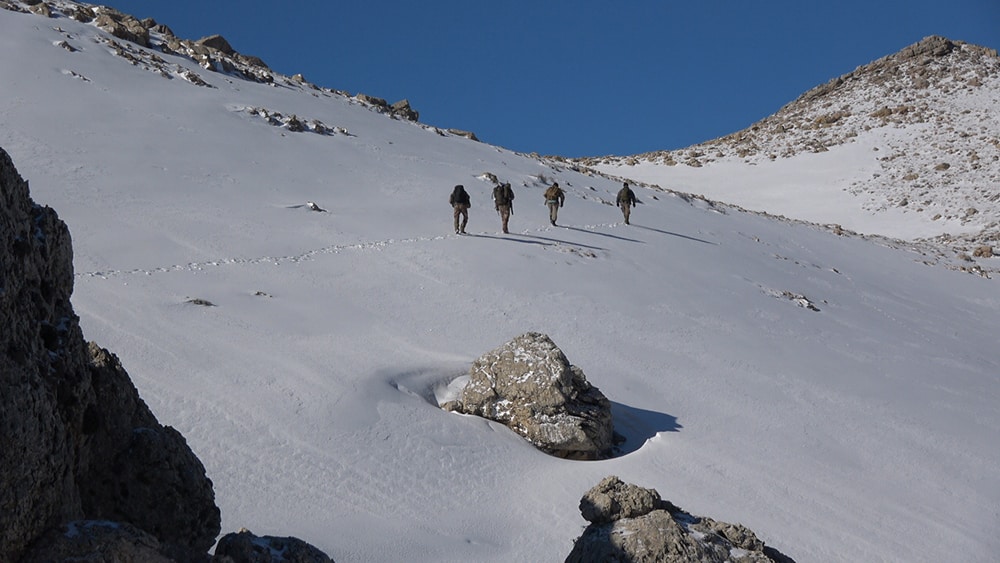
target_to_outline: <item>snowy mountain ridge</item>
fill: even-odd
[[[775,212],[755,201],[755,194],[739,189],[737,177],[748,173],[746,167],[766,167],[776,160],[801,159],[802,155],[820,155],[812,161],[832,160],[825,154],[849,144],[858,145],[852,161],[839,165],[838,176],[818,179],[850,196],[858,213],[877,216],[890,211],[907,215],[910,222],[931,223],[920,235],[901,238],[926,240],[968,255],[979,245],[996,245],[1000,236],[1000,119],[1000,59],[996,50],[932,36],[808,91],[772,115],[736,133],[687,148],[623,157],[599,157],[576,160],[584,166],[673,188],[678,174],[670,167],[713,168],[722,164],[734,185],[727,190],[708,188],[694,181],[682,188],[737,204],[728,195],[738,195],[739,203],[752,209]],[[794,196],[809,201],[819,189],[806,185]],[[819,211],[812,219],[824,223],[838,223],[836,216],[821,220]],[[896,232],[864,231],[898,237]],[[858,158],[870,161],[874,165],[860,166]]]
[[[1000,104],[1000,58],[996,50],[932,36],[810,90],[768,117],[741,131],[688,148],[630,156],[571,159],[530,155],[554,169],[586,170],[618,179],[627,179],[681,195],[707,197],[743,209],[826,225],[835,232],[886,236],[886,244],[910,246],[927,256],[926,262],[990,277],[1000,269],[990,251],[1000,240],[1000,118],[992,108]],[[177,78],[197,86],[212,88],[199,71],[168,62],[157,52],[182,56],[196,63],[201,69],[235,79],[300,90],[316,97],[336,97],[397,119],[409,120],[441,136],[476,137],[470,131],[446,130],[418,122],[418,116],[405,99],[391,105],[381,98],[311,85],[302,75],[286,76],[271,70],[261,58],[237,53],[221,35],[193,41],[176,37],[168,26],[149,18],[142,20],[110,8],[69,0],[35,3],[10,0],[1,5],[9,10],[34,13],[48,17],[67,17],[97,26],[114,36],[96,38],[127,63],[167,79]],[[875,166],[857,166],[857,155],[852,157],[854,170],[826,180],[824,188],[849,194],[857,213],[875,217],[888,212],[905,215],[908,221],[924,225],[915,232],[882,232],[818,211],[802,215],[767,206],[768,198],[739,188],[716,189],[711,180],[676,186],[671,168],[681,164],[695,169],[725,163],[723,175],[733,175],[732,163],[756,166],[805,154],[819,154],[852,142],[870,149]],[[275,108],[233,106],[232,111],[243,112],[293,132],[309,131],[325,135],[351,135],[346,127]],[[56,45],[72,52],[74,38],[67,33]],[[798,193],[799,206],[811,207],[809,190]],[[71,70],[63,71],[83,81],[88,78]],[[825,198],[819,197],[815,206],[822,208]]]
[[[73,235],[73,303],[85,337],[116,353],[156,418],[181,432],[211,478],[225,531],[245,526],[257,534],[294,534],[341,561],[562,561],[586,525],[578,509],[582,494],[609,475],[656,491],[680,507],[750,528],[763,541],[798,561],[992,561],[1000,548],[997,529],[1000,414],[999,302],[994,281],[921,263],[930,259],[917,244],[887,244],[877,236],[835,236],[826,219],[772,207],[698,194],[736,182],[745,191],[777,190],[779,204],[801,189],[881,166],[862,139],[821,152],[750,163],[717,161],[702,167],[642,164],[596,172],[577,163],[519,154],[397,116],[376,104],[273,75],[269,82],[208,70],[193,56],[141,47],[53,9],[51,19],[0,9],[0,140],[39,204],[53,207]],[[626,439],[617,458],[583,463],[545,455],[500,424],[439,409],[439,392],[459,383],[476,357],[529,330],[546,334],[611,402],[614,429]],[[635,182],[639,202],[627,226],[613,203],[622,178],[669,170],[661,189]],[[447,194],[463,183],[473,199],[467,237],[454,234]],[[504,234],[489,196],[495,180],[510,182],[516,194],[509,234]],[[550,226],[542,192],[554,180],[568,191],[558,226]],[[878,227],[926,234],[927,225],[911,223],[896,205],[873,220]],[[850,220],[857,210],[830,206]],[[29,2],[0,1],[27,10]]]

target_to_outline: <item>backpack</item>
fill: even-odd
[[[467,193],[462,185],[456,185],[449,199],[449,203],[452,205],[460,204],[469,205],[470,201],[469,197]]]
[[[556,186],[550,186],[544,194],[545,200],[557,200],[561,192],[560,188]]]
[[[631,189],[627,187],[623,187],[618,193],[617,200],[619,204],[632,205],[635,201],[635,196]]]
[[[493,191],[493,196],[494,200],[497,205],[510,205],[515,197],[509,182],[505,184],[496,186]]]

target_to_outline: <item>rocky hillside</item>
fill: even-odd
[[[194,40],[177,37],[170,27],[151,18],[141,19],[106,6],[101,6],[69,0],[0,0],[0,9],[33,14],[47,18],[65,17],[96,26],[113,37],[98,39],[112,52],[132,65],[170,80],[179,79],[200,87],[212,87],[199,73],[168,62],[159,54],[176,55],[193,60],[206,71],[220,73],[242,80],[300,88],[308,88],[318,95],[351,97],[358,104],[399,119],[417,121],[420,115],[405,99],[390,104],[384,99],[360,93],[352,96],[345,91],[319,87],[308,82],[302,74],[287,76],[272,71],[261,58],[238,52],[222,35],[213,35]],[[327,128],[321,124],[305,122],[295,115],[284,116],[279,114],[266,116],[273,124],[293,129],[326,132]],[[72,52],[80,48],[73,43],[76,38],[68,35],[58,46]],[[475,136],[465,131],[450,130],[446,133],[469,137]],[[90,80],[84,76],[75,76],[84,81]],[[258,112],[260,108],[247,108]]]
[[[979,232],[966,237],[968,243],[995,243],[1000,235],[1000,116],[1000,58],[997,51],[933,35],[894,54],[882,58],[810,90],[774,114],[736,133],[683,149],[655,152],[626,157],[604,157],[581,159],[576,163],[594,167],[606,165],[633,165],[644,162],[673,166],[704,167],[716,162],[738,160],[750,165],[769,160],[787,159],[803,153],[822,153],[835,146],[875,137],[875,155],[881,171],[866,178],[855,178],[841,188],[858,197],[863,210],[874,213],[893,207],[927,215],[932,219],[955,219]],[[937,242],[960,242],[944,234]]]

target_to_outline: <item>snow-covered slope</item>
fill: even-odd
[[[807,92],[772,116],[731,135],[684,149],[624,157],[585,158],[581,162],[598,170],[755,209],[821,223],[835,223],[856,231],[910,240],[929,239],[959,252],[1000,241],[1000,86],[1000,58],[995,50],[937,37],[930,37]],[[805,174],[788,174],[791,167]]]
[[[999,549],[1000,395],[1000,301],[995,280],[926,265],[917,251],[645,187],[627,228],[611,203],[620,183],[565,163],[534,159],[391,116],[353,98],[276,75],[270,83],[207,70],[186,56],[159,52],[156,32],[149,48],[118,42],[133,57],[125,57],[93,23],[74,22],[57,9],[52,19],[0,9],[0,138],[39,203],[55,207],[73,232],[76,276],[74,304],[86,336],[116,352],[159,420],[181,430],[213,478],[226,532],[245,527],[259,534],[297,535],[342,561],[561,561],[586,523],[576,510],[582,493],[608,474],[651,488],[689,511],[747,525],[766,542],[799,561],[992,560]],[[474,358],[528,329],[546,333],[613,403],[617,430],[628,438],[621,456],[603,462],[576,462],[545,456],[499,425],[440,410],[434,392],[467,371]],[[503,235],[489,199],[488,173],[513,184],[516,194],[510,235]],[[460,182],[473,194],[469,236],[452,235],[447,195]],[[549,226],[541,192],[554,179],[569,191],[558,227]],[[795,158],[765,163],[809,186],[808,166]],[[285,125],[291,116],[314,127],[296,132]]]

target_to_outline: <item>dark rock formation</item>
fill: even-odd
[[[77,561],[102,561],[156,563],[171,563],[175,560],[163,554],[160,542],[153,536],[131,525],[117,522],[88,520],[71,522],[57,529],[50,529],[35,541],[19,563],[43,563]]]
[[[72,251],[69,231],[53,210],[31,202],[27,183],[20,177],[6,152],[0,149],[0,384],[0,434],[5,438],[0,453],[0,561],[18,560],[31,542],[46,532],[80,519],[129,523],[156,538],[161,552],[179,560],[197,561],[208,550],[221,529],[211,481],[179,432],[159,424],[139,395],[115,356],[95,345],[86,343],[70,301],[73,284]]]
[[[591,522],[581,537],[577,539],[570,554],[566,559],[566,563],[583,563],[616,561],[631,562],[721,563],[726,562],[761,563],[792,563],[791,559],[772,548],[767,547],[746,527],[690,515],[667,501],[663,501],[655,490],[624,483],[618,477],[609,476],[585,494],[580,503],[580,510],[585,519]]]
[[[459,400],[443,405],[445,409],[479,416],[505,424],[543,451],[560,457],[591,460],[611,457],[613,428],[609,401],[599,390],[588,382],[582,370],[570,364],[561,350],[544,334],[528,332],[477,359],[470,370],[470,381],[463,390]]]
[[[211,563],[333,563],[332,559],[317,548],[299,539],[291,537],[256,536],[245,528],[237,533],[228,534],[220,539]]]

